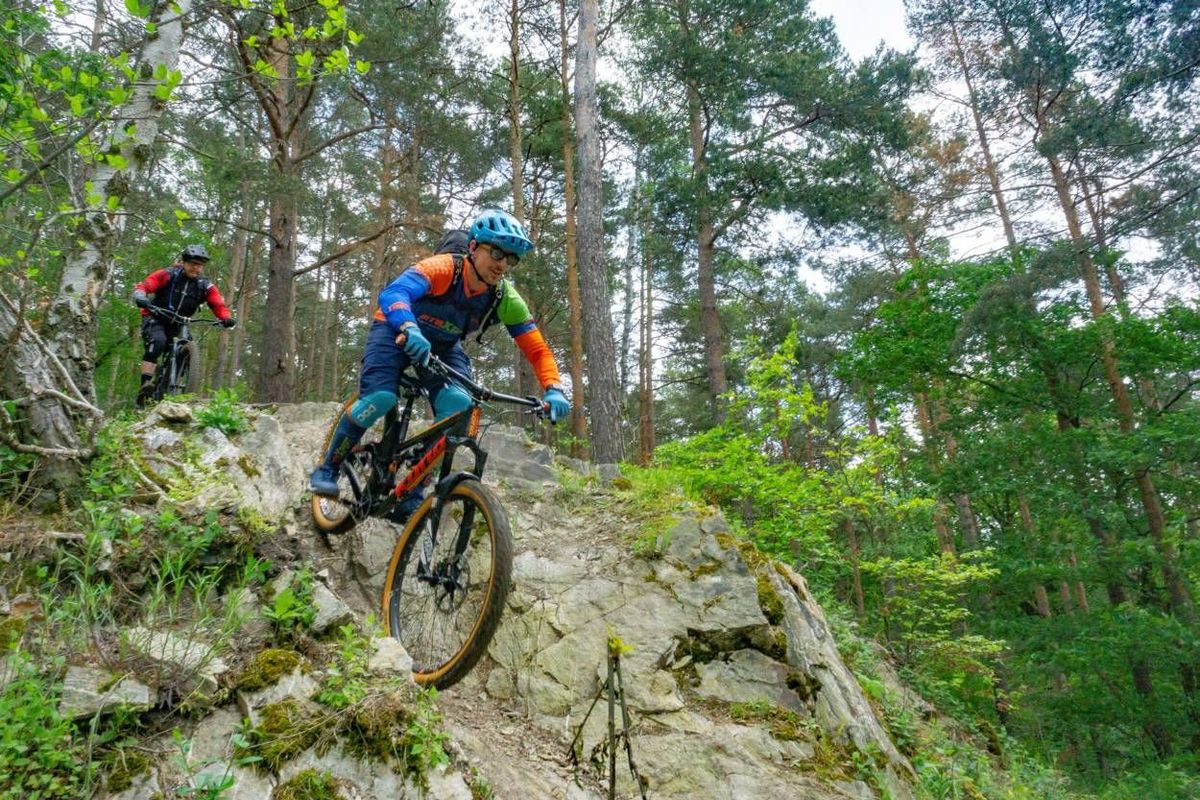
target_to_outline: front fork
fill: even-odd
[[[449,435],[442,440],[446,443],[441,474],[435,488],[430,510],[423,520],[429,522],[429,530],[421,535],[428,537],[422,543],[418,564],[418,577],[427,582],[444,587],[452,601],[455,592],[465,589],[465,583],[459,580],[466,570],[466,554],[474,524],[476,509],[472,503],[464,504],[463,517],[459,522],[457,535],[454,542],[453,557],[445,560],[441,564],[431,565],[430,559],[435,549],[444,504],[455,487],[464,480],[481,478],[488,455],[473,438],[467,436]],[[470,471],[452,471],[454,454],[460,446],[470,450],[474,457],[474,464]]]

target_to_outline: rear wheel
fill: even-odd
[[[353,527],[357,521],[352,512],[354,500],[367,490],[372,477],[373,468],[371,448],[363,448],[349,454],[341,466],[338,477],[339,498],[326,497],[314,494],[311,500],[311,512],[315,526],[321,531],[328,534],[342,533]]]
[[[414,514],[397,543],[386,575],[381,605],[385,629],[400,641],[413,659],[414,678],[418,684],[446,688],[462,679],[483,655],[500,622],[511,579],[512,543],[507,515],[494,495],[476,479],[466,479],[455,486],[441,506],[436,542],[429,536],[436,497],[429,497]]]
[[[356,525],[356,520],[351,511],[355,499],[361,497],[371,481],[373,468],[371,448],[360,446],[348,455],[340,468],[338,477],[339,497],[335,498],[313,495],[311,499],[311,512],[315,526],[325,534],[343,533]],[[345,403],[342,411],[335,415],[328,428],[320,450],[322,458],[328,449],[343,413],[347,413],[359,396],[356,391]]]

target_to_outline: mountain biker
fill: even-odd
[[[144,348],[141,370],[141,383],[135,402],[140,408],[153,394],[153,377],[156,363],[166,349],[169,341],[178,333],[179,323],[156,315],[156,309],[171,311],[180,316],[190,318],[202,302],[206,302],[225,328],[232,328],[237,324],[216,286],[201,275],[204,265],[211,258],[202,244],[188,244],[183,250],[178,261],[170,267],[152,272],[134,287],[133,301],[140,308],[143,319],[141,330]]]
[[[557,363],[524,302],[505,274],[534,246],[517,219],[500,209],[486,209],[471,223],[465,254],[441,253],[410,266],[382,290],[361,363],[359,398],[340,418],[322,461],[311,475],[310,490],[317,496],[338,497],[338,466],[371,425],[396,404],[400,373],[415,363],[420,381],[429,393],[436,421],[468,408],[472,402],[465,391],[423,367],[431,353],[462,374],[472,376],[471,364],[460,342],[468,334],[494,320],[501,321],[535,371],[553,422],[569,414],[570,407],[561,389]],[[402,523],[422,500],[420,488],[405,496],[392,517]]]

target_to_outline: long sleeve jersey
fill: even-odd
[[[440,254],[423,260],[407,268],[380,293],[376,319],[384,320],[398,332],[407,323],[415,323],[435,348],[450,346],[481,327],[492,308],[531,365],[543,389],[560,383],[560,375],[554,355],[542,336],[525,302],[510,281],[505,279],[495,287],[490,287],[470,296],[464,274],[465,263],[457,269],[453,254]]]
[[[174,266],[155,271],[135,286],[135,290],[143,291],[151,300],[152,305],[170,310],[185,317],[191,317],[202,302],[207,303],[215,316],[221,320],[229,319],[232,315],[218,289],[209,280],[202,276],[193,279],[187,276],[182,266]],[[151,313],[146,309],[141,309],[142,316],[147,316]]]

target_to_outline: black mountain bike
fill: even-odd
[[[382,621],[389,634],[399,640],[413,659],[414,678],[418,684],[447,688],[465,676],[484,653],[499,624],[511,580],[512,542],[508,517],[495,495],[480,482],[488,455],[477,442],[483,403],[491,401],[523,406],[541,419],[549,413],[537,397],[516,397],[488,390],[432,356],[427,369],[462,386],[472,399],[472,406],[408,438],[408,430],[415,400],[426,393],[414,376],[402,374],[399,389],[403,410],[394,407],[385,415],[381,438],[354,447],[339,467],[339,498],[312,496],[312,516],[318,529],[327,534],[345,532],[368,516],[397,527],[397,538],[385,578],[381,601]],[[398,503],[411,490],[426,483],[437,469],[437,478],[432,491],[404,524],[391,520]],[[471,470],[455,470],[454,455],[461,448],[474,454]],[[322,449],[327,448],[337,422],[335,418]],[[347,411],[357,398],[353,397],[346,404]]]
[[[191,323],[215,326],[222,325],[220,320],[203,318],[194,320],[164,308],[150,307],[150,314],[167,324],[175,326],[175,333],[157,364],[152,382],[153,390],[150,399],[156,402],[167,396],[193,392],[196,388],[196,378],[191,368],[197,357],[196,345],[191,333]]]

